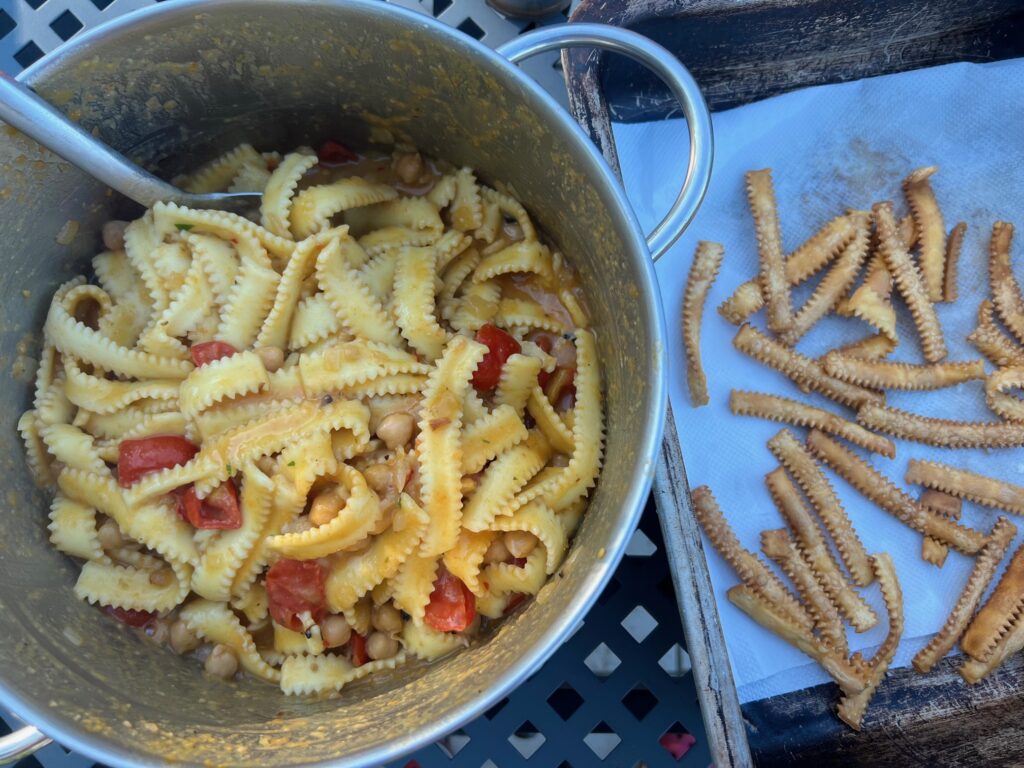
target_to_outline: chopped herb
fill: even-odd
[[[229,464],[227,464],[225,469],[228,476],[233,476],[234,472],[232,466]]]
[[[287,464],[288,467],[294,467],[296,462],[293,459],[291,462],[290,460]]]
[[[174,226],[180,231],[188,231],[192,229],[194,225],[190,224],[182,223],[178,223]]]

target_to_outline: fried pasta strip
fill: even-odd
[[[964,554],[975,554],[985,545],[986,537],[976,530],[961,525],[921,505],[902,491],[883,475],[853,453],[818,430],[812,430],[808,438],[808,445],[818,458],[828,465],[867,498],[911,528],[948,544]]]
[[[966,381],[985,378],[984,366],[981,360],[937,363],[918,365],[851,358],[834,351],[825,355],[822,360],[823,367],[828,374],[841,380],[867,388],[921,391],[937,389],[956,385]]]
[[[1019,621],[1022,607],[1024,607],[1024,545],[1015,552],[995,589],[975,616],[960,642],[961,649],[971,658],[983,662],[990,658],[1000,641]]]
[[[879,249],[897,287],[909,307],[920,337],[925,359],[929,362],[937,362],[946,356],[946,347],[939,321],[917,268],[899,237],[898,226],[893,214],[891,202],[877,203],[873,209],[879,240]]]
[[[955,302],[958,295],[958,266],[967,227],[966,222],[960,222],[951,230],[946,244],[944,281],[943,286],[943,297],[946,302]]]
[[[987,542],[975,560],[973,568],[965,586],[942,628],[913,659],[913,667],[922,674],[930,671],[952,648],[966,628],[1011,544],[1018,529],[1004,517],[999,517],[994,526]]]
[[[708,241],[700,241],[695,252],[685,288],[682,309],[682,334],[687,366],[687,376],[692,406],[697,407],[709,402],[706,377],[701,362],[700,339],[702,316],[707,295],[721,266],[724,255],[724,249],[720,244]]]
[[[746,323],[739,330],[733,340],[734,347],[756,360],[778,371],[804,389],[814,390],[842,404],[857,408],[867,403],[881,403],[885,400],[881,394],[858,386],[849,384],[828,375],[819,363],[773,340]]]
[[[922,416],[894,408],[869,403],[864,405],[858,410],[857,419],[866,428],[887,433],[901,439],[914,441],[938,447],[957,448],[997,448],[1016,447],[1024,445],[1024,424],[1012,422],[966,422]]]
[[[865,214],[857,212],[854,216],[858,222],[857,232],[854,237],[845,247],[841,255],[817,286],[811,296],[795,315],[792,325],[788,331],[782,334],[782,338],[785,343],[793,345],[836,305],[856,278],[867,255],[869,236],[868,225]]]
[[[920,253],[920,271],[930,301],[934,303],[945,300],[944,284],[946,260],[946,240],[944,220],[929,180],[931,176],[939,170],[937,165],[916,169],[903,181],[904,194],[914,219],[915,229],[919,233]]]
[[[802,427],[814,428],[843,438],[865,449],[891,458],[895,457],[895,447],[892,442],[828,411],[796,400],[770,394],[732,390],[730,394],[729,407],[734,415],[752,416]]]
[[[834,604],[819,582],[814,570],[801,554],[786,528],[765,531],[761,532],[761,550],[768,558],[775,562],[794,585],[808,609],[821,636],[840,655],[847,656],[848,646],[844,627]]]
[[[866,631],[877,623],[877,616],[847,581],[833,557],[817,524],[804,504],[797,489],[783,468],[779,467],[768,474],[765,480],[773,501],[796,535],[800,552],[807,560],[825,591],[858,632]]]
[[[1021,651],[1024,647],[1024,622],[1018,618],[1011,627],[1000,639],[993,648],[988,657],[983,661],[967,658],[959,671],[965,682],[973,685],[985,678],[1001,665],[1008,657]]]
[[[989,266],[990,288],[995,311],[1019,342],[1024,342],[1024,298],[1012,269],[1010,252],[1014,230],[1013,224],[1001,221],[994,222],[990,243]]]
[[[993,365],[999,367],[1024,365],[1024,348],[1011,338],[997,325],[994,315],[994,309],[991,300],[984,299],[979,306],[978,315],[978,325],[967,337],[967,341],[977,348]]]
[[[745,587],[762,599],[764,603],[772,606],[784,620],[787,625],[792,625],[801,633],[810,633],[814,625],[813,620],[806,610],[764,562],[759,557],[742,546],[722,512],[710,489],[702,485],[691,492],[694,514],[711,543],[733,569]]]
[[[846,694],[853,695],[865,689],[865,683],[862,673],[854,667],[825,641],[813,635],[809,629],[796,622],[776,605],[745,583],[731,588],[727,591],[727,599],[763,627],[774,633],[819,663]]]
[[[796,286],[822,269],[835,258],[853,237],[856,231],[855,223],[850,216],[844,215],[832,219],[785,260],[785,275],[790,286]],[[764,296],[759,277],[740,285],[729,298],[719,306],[718,311],[728,321],[738,325],[745,321],[764,306]]]
[[[746,187],[749,206],[753,217],[760,264],[760,280],[767,308],[767,324],[775,334],[783,334],[789,330],[793,322],[793,316],[782,248],[778,213],[770,168],[746,173]]]
[[[987,379],[985,387],[986,401],[990,409],[998,415],[1006,419],[1018,422],[1024,421],[1024,401],[1014,393],[1019,391],[1024,384],[1024,366],[1016,366],[1003,368],[995,372]]]
[[[880,253],[876,252],[869,263],[864,281],[847,300],[837,305],[837,315],[855,317],[865,322],[885,336],[894,346],[898,344],[897,323],[896,313],[891,301],[892,285],[892,278]]]
[[[768,448],[777,459],[792,475],[809,500],[828,531],[854,583],[858,586],[866,586],[872,582],[874,573],[869,556],[840,501],[824,473],[808,450],[789,430],[783,429],[768,441]]]
[[[937,462],[912,459],[908,464],[905,477],[907,483],[917,484],[986,506],[1003,510],[1019,515],[1024,515],[1024,487]]]
[[[962,513],[962,500],[954,496],[938,491],[927,489],[919,496],[919,503],[955,520],[960,520]],[[922,540],[922,559],[938,567],[942,567],[948,555],[948,546],[930,536],[925,536]]]
[[[897,343],[884,334],[879,332],[833,350],[838,354],[851,359],[872,361],[884,359],[895,350]]]
[[[888,553],[879,553],[872,558],[876,577],[879,583],[889,619],[889,628],[885,639],[876,654],[867,665],[867,674],[863,690],[855,693],[844,691],[837,709],[837,715],[852,728],[857,731],[861,729],[864,715],[870,701],[886,673],[895,655],[904,630],[903,596],[891,557]],[[861,658],[858,653],[854,658],[855,662]]]

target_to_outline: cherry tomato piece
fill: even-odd
[[[339,165],[354,162],[358,160],[358,155],[345,145],[332,140],[328,140],[321,145],[317,152],[319,163],[326,166]]]
[[[180,517],[198,529],[238,529],[241,525],[241,513],[238,497],[238,492],[233,480],[229,479],[215,488],[205,499],[199,499],[192,484],[177,491],[177,510]]]
[[[510,356],[521,352],[521,345],[513,336],[491,324],[480,327],[475,336],[476,341],[487,346],[489,351],[485,354],[473,375],[472,383],[479,392],[491,392],[498,384],[503,366]]]
[[[124,440],[119,444],[118,467],[118,482],[121,487],[129,487],[145,475],[152,472],[185,464],[196,454],[199,448],[182,436],[170,435]]]
[[[325,577],[323,568],[315,561],[301,561],[290,559],[281,559],[268,570],[265,584],[267,592],[270,613],[274,621],[290,630],[300,632],[304,630],[298,615],[308,611],[315,622],[319,622],[326,612]]]
[[[190,355],[194,364],[198,367],[222,358],[232,356],[238,352],[232,345],[225,342],[217,341],[210,341],[208,342],[203,342],[192,345],[190,349]]]
[[[158,616],[155,612],[149,611],[122,608],[111,606],[104,606],[103,612],[113,617],[119,621],[131,627],[140,628],[145,626]]]
[[[460,579],[452,574],[442,565],[439,570],[430,599],[425,611],[425,622],[436,631],[445,632],[457,632],[465,630],[472,622],[475,617],[475,596]]]
[[[351,655],[351,662],[356,667],[361,666],[370,660],[366,648],[366,639],[360,634],[353,631],[349,643]]]

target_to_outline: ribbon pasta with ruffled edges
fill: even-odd
[[[293,694],[330,693],[363,676],[399,666],[408,658],[434,659],[468,645],[483,617],[498,619],[524,596],[535,594],[560,566],[600,469],[603,432],[595,340],[563,257],[541,241],[524,206],[507,193],[482,185],[467,167],[440,176],[421,196],[409,196],[399,184],[347,174],[330,182],[309,148],[280,156],[242,145],[177,182],[190,191],[263,190],[258,223],[241,215],[161,203],[124,227],[124,248],[101,252],[92,262],[98,285],[77,277],[58,288],[50,304],[31,409],[18,420],[29,467],[39,483],[56,488],[47,519],[53,547],[84,562],[73,591],[88,603],[180,621],[203,641],[228,647],[244,670]],[[401,629],[389,628],[394,655],[361,663],[329,646],[329,633],[306,612],[301,633],[274,622],[266,569],[281,559],[318,563],[323,570],[325,607],[363,637],[377,631],[377,611],[391,605],[401,618]],[[120,487],[115,470],[124,440],[182,436],[197,446],[195,457]],[[229,481],[237,486],[241,521],[227,530],[197,529],[179,515],[175,494],[191,485],[201,501]],[[437,632],[428,615],[436,580],[444,570],[461,580],[475,597],[477,616],[463,632]],[[534,342],[544,334],[570,334],[576,344],[575,400],[555,408],[537,378],[554,372],[557,361]],[[502,366],[496,387],[477,391],[475,372],[491,350],[471,337],[487,323],[501,328],[521,346]],[[413,437],[395,450],[379,430],[395,412],[412,417]],[[524,559],[494,560],[505,534],[529,535],[536,543]],[[190,358],[195,344],[225,342],[234,352],[198,366]],[[329,521],[310,522],[311,504],[324,492],[335,499]]]

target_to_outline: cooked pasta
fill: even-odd
[[[318,154],[305,147],[283,157],[243,145],[180,181],[195,191],[264,190],[261,209],[252,218],[161,203],[123,228],[124,244],[93,259],[97,285],[77,277],[56,290],[47,317],[33,406],[19,421],[29,466],[39,483],[55,489],[47,520],[54,547],[83,562],[74,590],[78,596],[183,654],[195,652],[209,674],[229,679],[241,671],[273,683],[289,694],[332,694],[354,680],[415,658],[431,660],[474,642],[483,621],[496,620],[538,591],[560,566],[603,461],[603,421],[597,345],[573,271],[539,235],[519,201],[482,184],[472,171],[426,160],[409,148],[358,155],[331,141]]]

